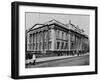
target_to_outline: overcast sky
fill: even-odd
[[[53,19],[54,19],[64,24],[68,24],[70,19],[72,21],[70,22],[76,26],[78,25],[81,30],[82,28],[85,32],[85,34],[89,35],[89,27],[90,25],[89,24],[90,20],[89,15],[80,14],[82,15],[76,14],[58,14],[54,13],[56,14],[51,13],[53,14],[49,13],[38,13],[34,12],[30,13],[26,12],[28,13],[25,13],[26,19],[26,29],[29,29],[30,28],[37,23],[43,24],[44,23]]]

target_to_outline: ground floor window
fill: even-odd
[[[49,42],[49,49],[51,49],[51,46],[52,42],[50,40]]]
[[[68,43],[65,43],[65,49],[68,49]]]
[[[62,42],[61,50],[62,49],[64,48],[64,42]]]
[[[57,42],[57,49],[59,49],[60,43],[61,42]]]

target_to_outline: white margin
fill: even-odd
[[[80,72],[95,71],[95,14],[94,10],[77,9],[65,8],[60,8],[44,7],[28,6],[20,6],[19,9],[19,74],[20,76],[29,75],[35,75],[48,74],[63,73],[69,73]],[[89,34],[90,42],[90,65],[88,66],[82,66],[66,67],[54,67],[50,68],[52,67],[48,68],[34,68],[26,69],[25,66],[25,12],[42,12],[55,13],[70,14],[68,13],[73,14],[84,14],[88,15],[86,14],[90,15],[90,36]]]

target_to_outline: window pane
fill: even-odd
[[[50,40],[49,45],[49,49],[51,49],[51,46],[52,42]]]
[[[61,49],[65,48],[64,47],[64,42],[62,42],[62,46]]]
[[[60,42],[57,42],[57,49],[59,49]]]

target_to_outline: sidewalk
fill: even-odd
[[[54,60],[62,59],[74,57],[77,57],[77,55],[73,55],[75,56],[57,56],[51,57],[39,58],[36,59],[36,62],[42,62]],[[88,55],[90,54],[86,54],[84,55],[79,55],[82,56]]]

